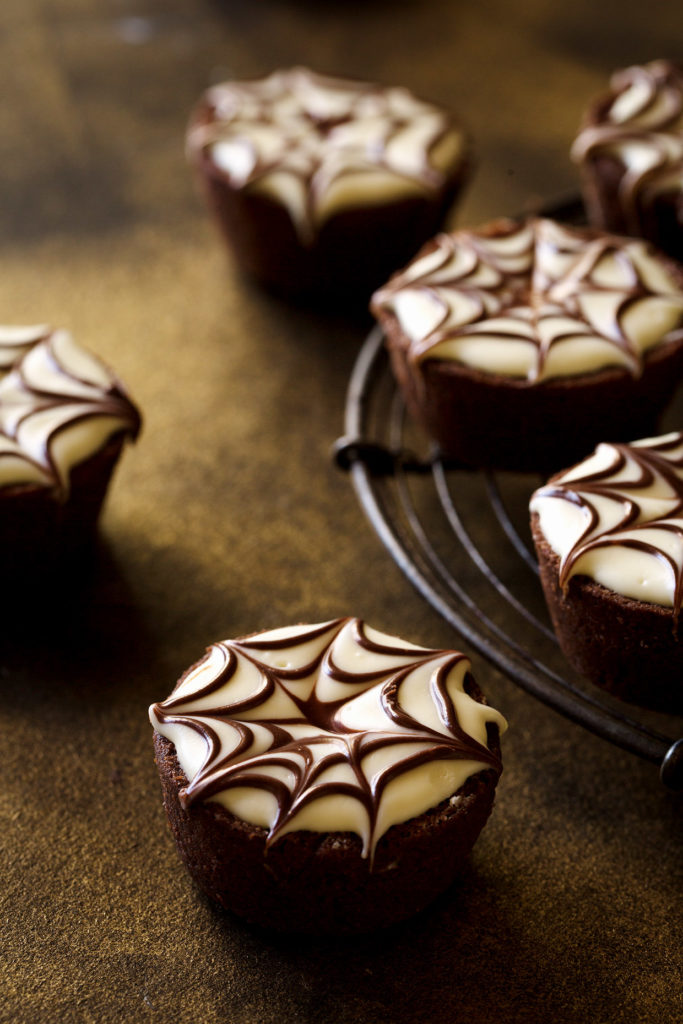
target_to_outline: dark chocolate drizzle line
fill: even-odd
[[[605,468],[564,483],[560,481],[539,489],[537,493],[540,497],[562,498],[584,509],[588,514],[587,525],[561,563],[559,581],[562,588],[566,590],[573,570],[578,560],[588,551],[616,546],[626,547],[646,553],[665,563],[671,571],[674,581],[673,613],[675,622],[679,615],[683,598],[683,572],[669,554],[652,544],[633,536],[627,538],[614,536],[629,528],[632,532],[653,528],[670,531],[683,539],[683,528],[672,519],[683,518],[683,480],[676,470],[683,471],[683,456],[673,459],[666,457],[666,452],[671,451],[683,440],[683,433],[678,433],[670,440],[644,447],[613,443],[609,447],[614,451],[614,458]],[[658,477],[664,480],[674,492],[670,500],[675,502],[665,516],[636,522],[642,513],[642,509],[633,493],[651,487]],[[623,514],[615,525],[594,536],[590,536],[599,524],[599,514],[590,498],[592,494],[622,504]],[[620,480],[614,479],[630,462],[635,464],[637,475]]]
[[[624,331],[622,324],[625,315],[631,307],[646,298],[660,295],[648,287],[625,250],[623,239],[608,235],[600,237],[562,226],[568,240],[578,240],[584,247],[582,252],[572,247],[564,248],[554,234],[551,240],[544,233],[544,220],[532,219],[525,222],[505,222],[505,230],[495,237],[508,239],[516,232],[523,238],[530,225],[534,234],[530,245],[516,254],[527,256],[528,264],[525,273],[510,273],[504,265],[508,252],[501,259],[486,242],[490,236],[476,236],[472,231],[461,231],[452,236],[442,235],[435,240],[443,252],[440,267],[432,267],[416,278],[410,278],[410,268],[378,293],[376,304],[380,307],[402,290],[422,290],[444,310],[439,322],[425,338],[410,342],[409,357],[413,363],[429,357],[430,351],[445,341],[465,337],[479,337],[476,326],[487,321],[507,318],[513,322],[504,328],[498,325],[485,332],[502,340],[520,340],[536,348],[536,366],[527,379],[531,383],[540,379],[551,350],[570,338],[584,335],[597,337],[621,351],[627,358],[627,367],[633,376],[638,376],[643,370],[643,356]],[[623,292],[610,330],[605,331],[592,324],[579,305],[583,294],[610,293]],[[466,323],[453,327],[444,326],[449,315],[449,305],[439,292],[450,290],[466,297],[477,306]],[[607,255],[612,255],[621,265],[631,283],[618,286],[600,284],[593,277],[597,265]],[[543,272],[541,255],[544,248],[557,249],[574,257],[572,265],[562,277],[554,278]],[[475,263],[451,277],[433,279],[457,247],[475,254]],[[542,320],[568,316],[574,324],[544,341],[539,328]],[[482,264],[496,273],[498,280],[493,286],[470,283],[467,278]],[[683,300],[681,296],[681,314],[678,327],[668,332],[657,344],[677,342],[683,338]],[[484,298],[487,293],[495,295],[501,307],[489,314]],[[518,314],[522,307],[532,312],[530,318]],[[514,321],[518,321],[522,329],[515,330]]]
[[[197,801],[209,799],[224,790],[245,786],[266,790],[276,799],[278,811],[267,841],[273,843],[302,808],[322,797],[350,795],[361,804],[367,816],[372,850],[381,796],[388,783],[420,765],[437,760],[471,760],[498,773],[502,769],[498,755],[463,731],[447,688],[449,674],[465,657],[459,653],[419,648],[409,648],[377,642],[368,637],[363,623],[356,619],[339,619],[293,638],[269,641],[256,638],[217,644],[224,661],[208,684],[189,696],[180,694],[152,708],[158,722],[189,726],[206,739],[207,753],[194,779],[180,792],[181,801],[187,808]],[[253,711],[287,680],[303,679],[318,671],[339,683],[355,686],[352,694],[329,701],[319,700],[313,687],[307,699],[298,697],[285,687],[288,696],[300,712],[298,717],[275,720],[254,718]],[[340,713],[349,698],[384,679],[379,697],[385,713],[403,732],[357,730],[342,723]],[[447,735],[416,721],[401,705],[401,685],[419,665],[435,662],[429,685],[432,698]],[[222,688],[234,674],[237,665],[236,650],[260,670],[262,681],[254,694],[240,702],[184,711],[182,706]],[[331,647],[344,626],[352,628],[353,642],[371,653],[410,659],[406,664],[359,673],[348,672],[336,666],[331,655]],[[253,651],[292,648],[326,636],[319,654],[299,670],[274,669],[258,660]],[[393,762],[368,781],[362,770],[363,759],[376,750],[419,743],[419,748]],[[237,746],[221,758],[220,742],[210,720],[220,719],[238,732]],[[319,781],[320,776],[334,764],[349,764],[355,781]],[[270,732],[271,743],[262,753],[250,755],[256,723]],[[312,735],[300,740],[292,738],[290,727],[309,723],[332,735]],[[265,768],[277,765],[288,769],[296,780],[292,787],[269,775]],[[322,744],[330,748],[320,761],[314,759],[312,749]],[[235,717],[246,710],[250,712],[249,721]]]

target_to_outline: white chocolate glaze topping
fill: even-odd
[[[645,602],[673,608],[677,615],[681,607],[683,571],[683,433],[678,432],[626,444],[600,444],[591,456],[535,492],[530,503],[531,513],[537,513],[541,531],[550,546],[560,559],[560,585],[565,588],[574,575],[585,575],[618,594]]]
[[[357,833],[363,842],[363,856],[371,856],[378,840],[392,825],[419,816],[455,794],[468,778],[484,769],[502,770],[498,756],[487,747],[487,724],[494,724],[501,733],[507,725],[501,714],[466,693],[470,662],[460,653],[422,648],[376,631],[356,618],[345,618],[313,625],[300,625],[212,645],[204,658],[186,674],[168,700],[150,707],[150,719],[156,731],[172,742],[189,785],[179,794],[186,807],[198,800],[214,800],[243,820],[267,829],[269,843],[292,830]]]
[[[386,88],[348,80],[321,76],[299,67],[275,72],[261,80],[218,84],[207,91],[208,120],[194,125],[188,133],[188,152],[209,151],[213,162],[236,188],[248,188],[271,196],[287,208],[303,242],[311,241],[318,226],[338,211],[438,191],[444,186],[446,176],[461,164],[465,144],[464,135],[446,111],[417,99],[402,87]]]
[[[387,312],[396,316],[412,362],[430,359],[451,360],[486,372],[535,382],[590,373],[609,367],[623,367],[636,377],[642,372],[643,354],[655,346],[683,340],[683,279],[675,277],[670,264],[656,254],[647,243],[563,226],[545,218],[522,221],[500,220],[483,228],[440,235],[373,297],[372,308],[377,317]]]
[[[114,376],[100,360],[77,345],[69,332],[39,325],[23,327],[0,326],[0,488],[28,484],[49,488],[58,500],[66,500],[69,490],[69,476],[72,469],[98,451],[117,433],[135,437],[140,425],[139,415]]]
[[[629,230],[637,234],[639,230],[638,204],[647,206],[658,193],[683,191],[683,72],[671,62],[659,60],[640,66],[633,66],[615,73],[610,80],[610,95],[600,107],[600,113],[591,112],[571,151],[572,159],[579,164],[601,154],[616,156],[627,171],[619,185],[620,200],[626,216]]]

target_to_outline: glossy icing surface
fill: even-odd
[[[537,382],[556,377],[570,377],[618,366],[637,376],[641,373],[644,354],[655,346],[683,340],[683,288],[671,269],[646,243],[567,227],[546,219],[499,221],[478,230],[465,230],[437,236],[431,249],[422,253],[373,297],[372,309],[376,316],[393,312],[407,342],[409,358],[416,363],[429,359],[451,360],[490,373]]]
[[[577,138],[572,149],[572,158],[580,164],[601,154],[617,157],[626,171],[619,185],[619,196],[631,232],[637,233],[639,229],[638,205],[648,205],[658,193],[683,191],[683,72],[671,62],[660,60],[640,66],[629,67],[614,74],[610,83],[610,94],[599,113],[593,113]]]
[[[540,527],[549,545],[560,558],[560,583],[564,588],[574,575],[585,575],[613,591],[627,597],[680,610],[683,566],[683,433],[677,432],[628,444],[601,444],[591,456],[535,492],[531,501],[531,511],[538,514]]]
[[[301,67],[276,72],[261,80],[219,84],[207,91],[208,122],[193,125],[188,134],[188,152],[205,151],[235,189],[248,188],[270,196],[287,208],[303,242],[310,241],[321,223],[340,210],[387,202],[413,195],[431,194],[444,188],[448,175],[461,164],[465,142],[463,134],[444,110],[415,98],[406,90],[320,76]]]
[[[140,428],[139,415],[110,370],[97,358],[80,347],[67,331],[37,325],[24,327],[0,326],[0,487],[28,484],[49,488],[59,500],[65,500],[69,492],[69,474],[74,467],[96,453],[115,435],[122,434],[134,437]]]
[[[422,648],[376,631],[358,619],[348,618],[318,624],[295,626],[211,645],[204,659],[191,669],[167,700],[149,708],[153,727],[175,745],[178,758],[189,783],[179,796],[186,806],[198,800],[215,800],[243,820],[268,830],[268,842],[294,830],[356,833],[362,839],[364,856],[371,855],[378,840],[392,825],[420,815],[453,795],[471,775],[488,768],[500,773],[500,759],[487,747],[487,722],[503,731],[506,722],[498,712],[470,697],[464,689],[471,663],[460,653]]]

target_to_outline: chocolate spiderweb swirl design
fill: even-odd
[[[10,371],[0,380],[0,468],[6,484],[29,481],[53,488],[56,498],[65,499],[69,489],[69,471],[74,463],[89,457],[114,436],[124,434],[134,438],[140,430],[139,414],[114,376],[100,361],[77,345],[66,331],[37,328],[33,338],[27,333],[21,344],[4,341],[0,346],[0,370]],[[60,442],[82,430],[75,454],[67,455],[63,449],[58,449]]]
[[[369,638],[364,624],[358,619],[340,619],[279,639],[253,637],[214,645],[193,673],[213,659],[208,682],[189,695],[183,691],[151,709],[152,722],[164,736],[172,726],[174,736],[180,735],[177,727],[189,728],[201,736],[207,747],[202,765],[179,796],[185,806],[245,787],[270,793],[277,808],[268,831],[269,844],[296,826],[295,818],[318,802],[346,796],[359,804],[367,824],[363,853],[371,855],[379,838],[378,815],[383,794],[391,782],[406,777],[422,765],[442,760],[468,762],[467,776],[488,768],[500,773],[501,765],[498,756],[463,730],[449,687],[455,674],[465,678],[470,662],[460,653],[399,646],[401,642],[381,634]],[[318,646],[315,655],[293,669],[274,667],[258,657],[261,649],[272,657],[280,650],[292,651],[304,644]],[[429,671],[419,698],[430,706],[425,718],[406,708],[402,692],[421,665]],[[369,660],[373,667],[353,672],[338,663],[334,641],[353,644],[355,661]],[[366,701],[369,691],[373,692],[370,726],[364,729],[347,713],[356,700]],[[245,666],[254,670],[256,683],[247,695],[230,701],[230,686],[239,686],[239,673]],[[267,702],[279,699],[284,691],[287,697],[285,713],[280,717],[272,716]],[[463,698],[480,708],[486,720],[504,724],[497,712],[470,699],[463,691]],[[234,745],[226,750],[225,726]],[[228,701],[214,704],[209,700],[213,694]],[[307,680],[298,696],[295,689]]]
[[[300,189],[302,209],[296,220],[299,232],[309,240],[321,215],[321,203],[334,185],[357,174],[371,177],[380,172],[415,191],[435,191],[443,187],[446,176],[432,156],[448,134],[461,139],[461,134],[446,111],[413,97],[403,88],[386,89],[369,84],[315,75],[305,68],[293,68],[256,81],[232,82],[216,85],[207,92],[206,123],[196,123],[187,134],[190,154],[224,142],[241,150],[229,173],[233,185],[238,188],[262,183],[271,176],[287,176]]]
[[[644,531],[663,531],[678,538],[683,553],[683,433],[679,433],[637,445],[614,444],[601,446],[601,451],[611,453],[610,461],[604,468],[541,488],[537,493],[539,497],[560,498],[579,506],[586,514],[586,527],[561,560],[559,582],[565,590],[572,575],[581,571],[579,561],[588,552],[619,547],[641,552],[665,564],[673,581],[673,608],[675,618],[679,615],[683,598],[683,564],[668,551],[642,536]],[[596,504],[595,497],[621,503],[621,514],[615,514],[614,520],[606,529]],[[644,492],[655,493],[662,498],[656,511],[648,513],[638,499]],[[662,511],[662,501],[667,511]]]
[[[652,266],[658,261],[642,243],[588,231],[570,229],[540,218],[525,222],[499,221],[495,233],[465,230],[436,237],[433,250],[419,257],[373,297],[373,311],[393,310],[409,339],[408,355],[413,364],[429,358],[450,359],[511,376],[525,376],[529,382],[590,371],[609,365],[623,366],[635,377],[643,370],[643,347],[682,340],[683,292],[667,275],[653,283]],[[646,346],[624,326],[630,313],[648,299],[665,304],[669,313],[660,337]],[[451,345],[463,340],[481,345],[483,341],[500,343],[498,359],[505,367],[505,349],[520,342],[528,351],[518,369],[480,366],[473,348],[465,355]],[[569,354],[575,346],[570,367],[558,370],[549,365],[561,346]],[[587,355],[586,343],[596,342],[600,350],[599,360]],[[420,309],[409,325],[403,311]]]

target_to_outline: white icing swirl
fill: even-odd
[[[469,696],[464,687],[471,663],[460,653],[425,649],[379,632],[354,619],[267,631],[245,639],[214,644],[204,659],[186,675],[169,699],[150,708],[150,719],[155,730],[172,742],[189,784],[180,797],[187,805],[198,799],[214,800],[245,821],[268,829],[270,842],[291,831],[354,832],[362,838],[364,856],[371,855],[379,838],[392,826],[426,812],[454,794],[470,776],[488,768],[500,771],[499,759],[487,747],[487,723],[494,723],[502,733],[507,724],[498,712]]]
[[[115,377],[101,361],[80,347],[66,330],[53,331],[43,325],[34,327],[0,327],[0,446],[0,487],[30,484],[50,488],[57,500],[65,500],[69,492],[69,476],[74,467],[96,453],[114,436],[122,433],[134,437],[139,429],[139,416]]]
[[[645,243],[566,227],[544,218],[524,222],[500,221],[481,229],[439,235],[429,248],[373,296],[372,308],[377,317],[389,312],[396,316],[413,362],[435,359],[451,360],[487,372],[535,382],[590,373],[606,367],[623,367],[636,376],[642,371],[643,355],[653,347],[683,339],[683,289],[666,264]]]
[[[461,164],[465,138],[446,111],[417,99],[402,87],[384,89],[370,84],[321,76],[301,67],[275,72],[262,80],[219,84],[207,91],[205,98],[210,111],[210,121],[193,125],[188,134],[188,152],[208,151],[213,162],[236,189],[247,188],[270,196],[286,207],[303,242],[310,242],[320,224],[341,210],[386,202],[441,190],[448,175]]]
[[[627,444],[601,444],[591,456],[535,492],[530,503],[531,512],[538,515],[541,532],[560,560],[560,585],[565,588],[572,576],[585,575],[622,596],[679,610],[681,605],[681,583],[683,568],[683,433],[673,433]]]

